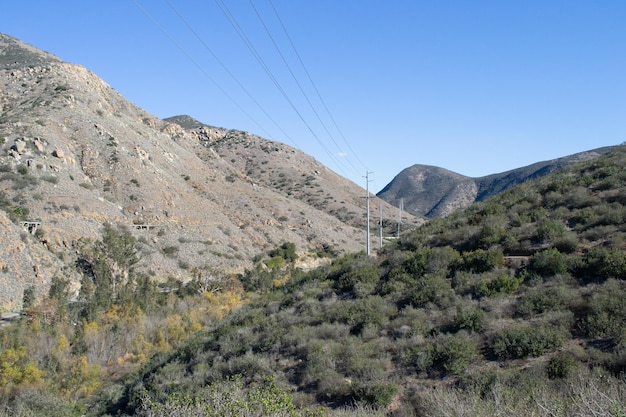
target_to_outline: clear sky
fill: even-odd
[[[185,113],[209,125],[244,130],[297,147],[364,188],[366,172],[370,171],[370,190],[377,193],[403,169],[417,163],[440,166],[470,177],[482,176],[602,146],[626,142],[626,0],[495,0],[491,1],[397,0],[21,0],[4,2],[0,8],[0,31],[93,71],[132,102],[161,118]]]

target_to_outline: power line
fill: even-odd
[[[334,156],[329,150],[302,115],[274,75],[243,30],[237,21],[223,1],[224,0],[215,0],[215,2],[222,12],[227,18],[233,27],[267,75],[281,94],[297,115],[308,130],[332,161],[336,163],[338,168],[342,171],[341,164],[336,160]]]
[[[364,168],[367,166],[359,159],[357,154],[354,151],[336,121],[313,80],[296,47],[272,0],[268,0],[289,42],[308,79],[317,95],[318,98],[324,107],[328,115],[351,153]]]
[[[184,48],[179,45],[173,38],[141,5],[137,0],[131,0],[135,5],[148,19],[154,26],[158,28],[161,32],[193,65],[209,80],[237,107],[256,125],[263,131],[267,133],[265,129],[237,102],[234,98],[211,77]]]
[[[322,149],[335,164],[341,172],[344,166],[327,147],[304,117],[256,48],[223,0],[215,0],[216,4],[229,21],[232,26],[277,89],[318,143]],[[219,90],[244,114],[262,131],[271,139],[271,134],[220,85],[168,32],[165,28],[158,23],[137,0],[132,0],[135,5],[162,34]],[[169,0],[164,0],[178,18],[195,37],[223,69],[235,82],[249,98],[296,148],[300,148],[293,139],[259,102],[224,63],[185,18],[172,4]],[[308,104],[327,134],[341,153],[341,148],[329,130],[296,76],[293,70],[272,34],[270,29],[254,4],[253,0],[249,0],[254,11],[281,58]],[[337,130],[343,139],[347,147],[359,162],[364,165],[360,160],[339,128],[336,121],[322,97],[294,44],[274,4],[269,0],[273,10],[290,44],[317,96]],[[346,157],[345,160],[354,172],[358,172],[350,158]]]
[[[265,109],[252,95],[238,79],[219,58],[207,44],[199,35],[188,22],[171,3],[169,0],[165,0],[168,5],[188,29],[226,72],[237,84],[244,92],[257,106],[268,118],[296,148],[300,148],[296,143],[272,117]],[[271,135],[263,129],[270,139]]]
[[[303,96],[325,131],[337,148],[340,153],[341,149],[331,133],[315,108],[308,96],[285,57],[260,13],[254,4],[253,0],[248,0],[251,6],[262,25],[275,48]],[[359,170],[352,164],[350,160],[346,159],[356,174]]]

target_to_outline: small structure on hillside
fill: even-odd
[[[41,226],[41,222],[35,221],[23,221],[19,223],[23,228],[31,234],[35,235],[37,230],[37,228]]]

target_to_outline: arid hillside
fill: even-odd
[[[164,122],[132,104],[89,70],[78,65],[69,64],[6,35],[0,35],[0,207],[0,233],[3,239],[0,251],[0,282],[9,283],[0,290],[0,310],[19,308],[25,287],[34,286],[38,297],[45,293],[53,276],[61,275],[77,283],[78,243],[83,239],[100,240],[104,224],[131,231],[141,244],[139,270],[158,280],[187,279],[195,269],[240,273],[253,258],[287,242],[295,243],[302,266],[313,266],[325,260],[319,255],[329,251],[343,253],[361,250],[365,245],[364,190],[296,149],[246,133],[198,124],[195,128],[184,127],[184,117]],[[397,220],[397,208],[384,204],[385,224],[392,230]],[[416,219],[405,215],[405,223],[416,224]]]

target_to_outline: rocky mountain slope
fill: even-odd
[[[33,285],[38,296],[44,294],[53,276],[62,276],[78,283],[76,243],[81,239],[99,240],[105,223],[130,230],[140,243],[140,270],[156,279],[186,279],[194,268],[237,273],[250,266],[253,258],[286,242],[295,242],[303,267],[319,263],[318,253],[330,249],[340,252],[358,251],[364,247],[364,190],[296,149],[243,132],[212,127],[196,122],[189,126],[184,116],[162,121],[129,102],[98,77],[82,66],[69,64],[6,35],[0,34],[0,205],[4,212],[0,216],[0,284],[0,310],[20,306],[24,288]],[[397,218],[397,209],[385,204],[384,215],[388,220]],[[407,216],[404,221],[416,223],[417,219]],[[391,227],[396,220],[384,221]]]
[[[446,217],[454,211],[502,192],[516,185],[551,173],[578,162],[595,158],[608,152],[614,147],[604,147],[548,161],[543,161],[523,167],[504,172],[476,178],[469,177],[438,167],[417,164],[403,170],[386,186],[376,196],[398,207],[401,200],[406,211],[416,216],[422,216],[427,218]]]

